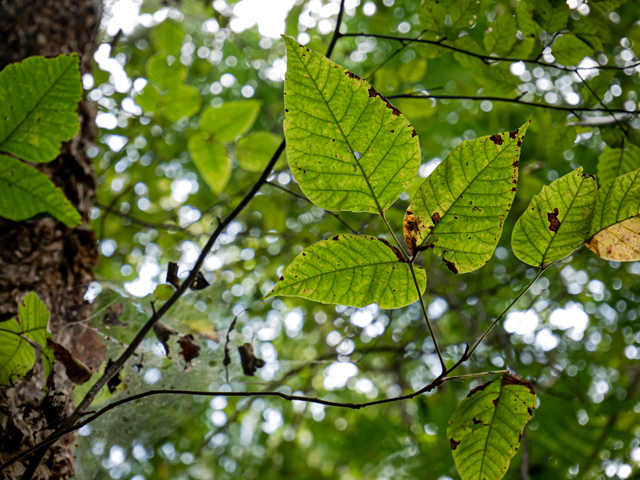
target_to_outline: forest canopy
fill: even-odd
[[[76,479],[229,479],[233,478],[452,479],[640,478],[640,103],[640,6],[632,0],[333,0],[147,1],[115,0],[107,3],[91,73],[80,74],[82,56],[32,57],[0,70],[0,153],[0,216],[19,222],[50,216],[72,228],[86,221],[97,240],[99,263],[84,297],[93,310],[87,321],[105,347],[105,362],[88,366],[51,337],[49,306],[32,291],[0,325],[0,384],[11,387],[40,363],[48,380],[59,365],[74,384],[75,414],[48,433],[51,440],[77,429]],[[43,168],[79,130],[77,104],[83,96],[94,105],[97,137],[85,150],[95,170],[96,192],[87,220]]]

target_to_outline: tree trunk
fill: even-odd
[[[28,292],[35,291],[51,311],[50,327],[54,340],[64,345],[78,358],[94,370],[104,360],[106,349],[93,329],[86,324],[92,308],[83,299],[98,259],[96,239],[86,223],[95,194],[95,179],[91,162],[85,153],[96,134],[93,107],[86,101],[82,101],[78,108],[81,130],[73,140],[63,146],[61,153],[53,162],[36,166],[59,186],[84,217],[84,225],[72,229],[51,218],[18,222],[0,219],[0,313],[16,313],[18,304]],[[101,0],[0,0],[0,68],[34,55],[52,56],[73,52],[80,52],[82,74],[90,72],[102,10]],[[62,365],[57,364],[46,395],[43,369],[38,363],[32,372],[11,386],[0,388],[0,464],[43,439],[48,431],[73,410],[73,385],[66,376]],[[69,479],[75,472],[71,447],[75,436],[69,435],[50,448],[33,478],[46,479]],[[0,479],[19,479],[25,470],[25,463],[17,463],[5,471],[0,472]]]

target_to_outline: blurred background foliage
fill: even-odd
[[[117,0],[107,3],[93,74],[83,77],[85,92],[97,107],[98,142],[88,148],[98,174],[99,194],[91,215],[102,253],[97,278],[86,296],[97,305],[90,323],[100,331],[113,359],[150,315],[155,286],[165,283],[168,262],[177,262],[184,279],[218,220],[228,214],[256,180],[283,138],[284,33],[324,54],[336,25],[338,0],[145,1]],[[635,112],[639,106],[640,6],[634,0],[506,0],[420,2],[412,0],[346,0],[341,32],[422,38],[479,54],[581,67],[578,72],[514,61],[487,62],[443,47],[360,35],[340,38],[331,59],[371,81],[382,94],[461,98],[400,98],[391,101],[408,117],[420,136],[423,178],[461,141],[515,128],[532,119],[522,150],[517,197],[492,261],[477,272],[456,277],[433,255],[421,256],[428,273],[426,300],[448,363],[453,363],[536,273],[513,256],[509,241],[515,220],[540,188],[581,165],[594,175],[604,148],[625,155],[640,145],[640,123],[634,114],[584,111],[594,108]],[[440,374],[440,366],[417,304],[396,311],[323,305],[294,298],[261,300],[293,258],[314,241],[350,230],[383,237],[384,226],[377,216],[340,212],[333,216],[304,200],[283,156],[264,188],[219,239],[203,266],[209,288],[187,293],[164,320],[181,334],[192,333],[201,348],[200,356],[186,365],[173,336],[169,341],[169,355],[153,335],[147,338],[100,404],[153,388],[223,391],[276,390],[350,402],[394,396],[421,388]],[[417,399],[357,411],[258,398],[152,397],[125,405],[80,430],[77,479],[224,479],[239,478],[440,479],[457,478],[446,433],[447,420],[462,398],[481,381],[451,382]],[[508,368],[535,383],[540,403],[506,478],[640,478],[640,333],[638,313],[640,263],[606,262],[584,248],[546,271],[459,373]],[[244,377],[236,348],[247,341],[267,364],[253,377]],[[415,183],[387,213],[398,233]],[[231,362],[226,372],[222,361],[227,335]],[[79,397],[91,384],[75,389]]]

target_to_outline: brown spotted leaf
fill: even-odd
[[[619,177],[604,185],[600,190],[598,196],[598,203],[591,227],[592,238],[586,244],[588,248],[606,260],[623,261],[640,261],[640,169]]]
[[[581,167],[542,188],[539,194],[534,196],[526,210],[516,223],[512,235],[512,246],[514,254],[522,261],[533,266],[547,265],[568,256],[588,238],[590,225],[594,215],[598,196],[595,177],[585,174]]]
[[[517,130],[478,138],[460,143],[419,187],[406,213],[404,221],[404,238],[412,254],[427,247],[433,247],[436,254],[441,255],[449,269],[455,273],[471,272],[483,266],[491,257],[501,236],[504,222],[514,199],[518,174],[518,165],[523,138],[529,125],[529,121]]]
[[[290,37],[284,37],[287,51],[287,70],[285,80],[285,113],[284,128],[287,148],[286,153],[291,170],[303,192],[313,203],[327,210],[342,210],[358,212],[383,212],[404,192],[415,177],[420,164],[420,151],[417,134],[407,119],[367,82],[321,55],[299,44]]]
[[[447,432],[453,457],[462,480],[499,480],[506,474],[511,459],[518,450],[523,429],[531,417],[537,403],[535,390],[528,381],[507,373],[500,379],[479,386],[471,390],[450,418]]]
[[[416,289],[409,264],[403,261],[400,251],[383,239],[375,237],[347,235],[338,235],[309,246],[286,268],[276,286],[265,298],[273,296],[292,296],[301,297],[324,303],[362,307],[376,302],[381,308],[398,308],[411,304],[419,299],[419,294]],[[426,289],[426,274],[423,268],[414,266],[421,294]]]
[[[81,385],[87,382],[92,377],[92,371],[82,362],[67,350],[64,346],[49,339],[47,339],[47,344],[52,350],[54,354],[55,360],[64,365],[67,376],[74,384]]]

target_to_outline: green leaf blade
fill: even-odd
[[[621,261],[635,261],[640,260],[640,169],[616,178],[603,186],[598,193],[598,202],[590,231],[591,237],[586,246],[595,253],[606,260]]]
[[[619,176],[632,172],[640,167],[640,147],[628,142],[623,148],[613,148],[606,146],[601,154],[598,158],[597,169],[597,177],[601,185],[605,185]]]
[[[220,141],[227,143],[235,141],[236,137],[245,133],[252,127],[256,120],[261,107],[261,102],[257,100],[247,100],[245,101],[236,101],[226,102],[221,106],[217,108],[211,107],[204,109],[200,122],[200,129],[204,132],[216,137]]]
[[[259,131],[251,134],[238,140],[236,143],[235,155],[241,167],[247,171],[257,173],[262,172],[267,165],[273,154],[278,148],[282,140],[279,136],[270,132]]]
[[[29,219],[40,213],[47,212],[68,226],[78,226],[82,221],[81,216],[64,194],[47,176],[34,168],[12,157],[0,155],[0,216],[17,221]]]
[[[339,235],[330,239],[322,240],[303,251],[285,270],[277,285],[267,296],[295,296],[309,299],[322,303],[337,304],[360,307],[376,303],[382,308],[398,308],[411,304],[419,299],[409,264],[403,261],[400,251],[381,238],[349,235]],[[421,294],[426,287],[426,275],[424,269],[414,266]]]
[[[530,265],[542,267],[564,258],[569,255],[586,240],[596,208],[597,198],[597,188],[595,178],[585,174],[581,167],[542,188],[541,192],[532,199],[527,209],[517,221],[512,234],[512,248],[515,255],[522,261]]]
[[[447,432],[450,442],[453,457],[462,480],[499,480],[506,474],[511,460],[519,446],[521,433],[536,407],[537,399],[535,391],[529,381],[507,374],[500,379],[484,384],[472,390],[455,411],[450,420]]]
[[[208,138],[195,135],[188,140],[188,150],[193,162],[206,182],[213,192],[217,194],[221,193],[229,180],[231,173],[231,168],[228,157],[226,148],[222,145]]]
[[[367,82],[321,55],[304,47],[289,37],[284,37],[287,49],[288,63],[285,85],[285,113],[284,127],[287,144],[287,158],[292,171],[303,192],[313,203],[327,210],[343,210],[357,212],[383,212],[404,192],[416,175],[420,162],[420,151],[416,132],[406,118]]]
[[[163,106],[162,111],[166,118],[172,122],[176,122],[185,117],[190,117],[196,113],[199,109],[201,104],[201,99],[199,91],[195,87],[188,85],[177,85],[169,90],[161,99]]]
[[[418,251],[429,237],[435,253],[442,256],[448,267],[455,273],[465,273],[478,269],[490,259],[502,233],[503,224],[515,196],[519,157],[523,138],[530,124],[526,123],[520,129],[464,142],[457,146],[423,183],[418,189],[405,215],[404,224],[404,238],[412,254]]]
[[[58,155],[62,142],[67,141],[74,137],[80,129],[76,108],[82,97],[82,88],[79,66],[79,57],[76,53],[48,59],[40,56],[28,58],[21,62],[9,65],[0,72],[0,151],[8,152],[28,161],[42,163],[51,161]]]
[[[23,304],[19,305],[18,317],[4,322],[0,322],[0,385],[6,385],[25,375],[32,369],[35,362],[34,349],[26,339],[39,343],[43,348],[47,347],[47,327],[50,315],[46,306],[35,293],[31,292],[26,295]],[[47,367],[46,358],[44,367]]]
[[[566,66],[573,66],[577,65],[586,57],[593,53],[593,49],[575,35],[565,34],[556,40],[552,48],[552,53],[557,61]]]

